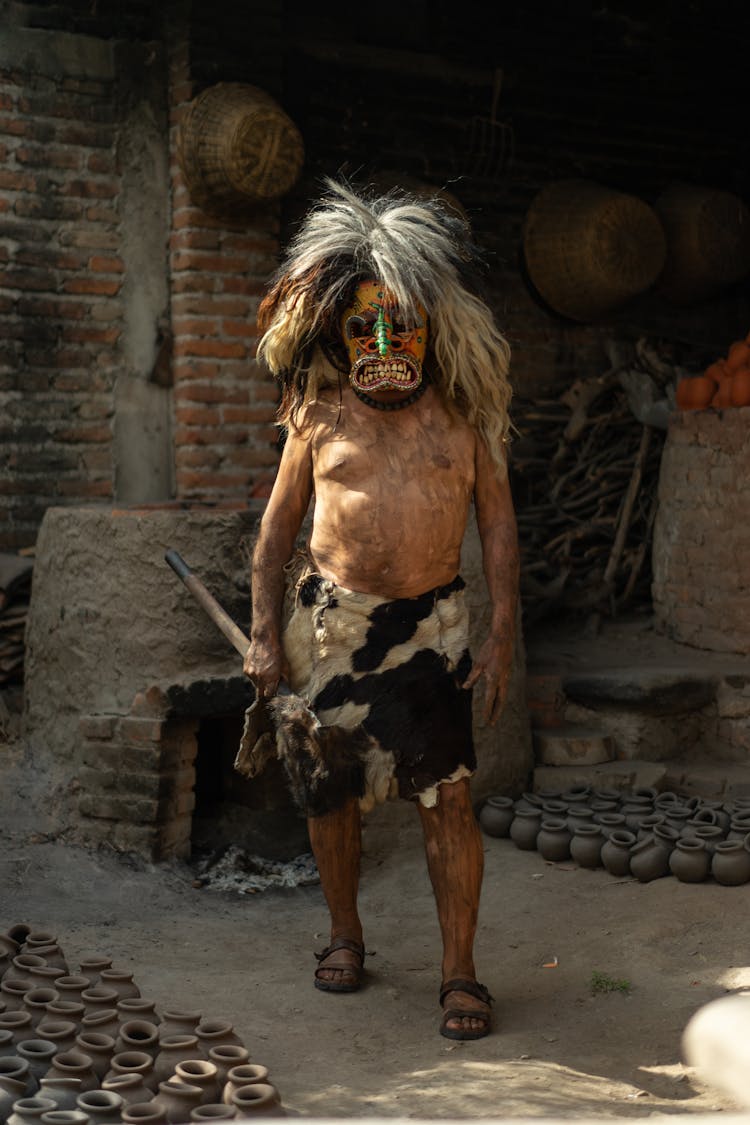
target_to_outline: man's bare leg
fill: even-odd
[[[361,824],[358,798],[354,798],[341,809],[321,816],[308,818],[308,828],[311,845],[318,869],[322,888],[331,916],[331,943],[340,937],[362,944],[362,928],[357,908],[357,900],[361,853]],[[339,966],[350,964],[356,972],[348,971],[344,968],[326,968],[327,958],[320,962],[318,976],[321,981],[341,985],[356,984],[360,975],[361,961],[353,951],[341,949],[330,955]]]
[[[434,892],[443,943],[442,981],[458,978],[476,980],[473,953],[483,871],[484,855],[481,835],[473,812],[468,778],[452,783],[443,783],[440,787],[438,804],[433,808],[426,808],[418,801],[418,806],[423,828],[428,868]],[[447,994],[444,1003],[445,1008],[490,1010],[487,1005],[465,993],[457,991]],[[478,1031],[487,1026],[484,1021],[468,1017],[448,1021],[447,1027],[457,1030]]]

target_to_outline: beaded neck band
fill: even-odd
[[[352,389],[356,396],[366,405],[372,408],[382,411],[397,411],[405,408],[411,405],[421,397],[427,389],[428,381],[424,378],[417,388],[403,399],[386,401],[376,400],[365,392],[352,385]]]

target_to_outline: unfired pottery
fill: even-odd
[[[105,1080],[120,1074],[135,1074],[139,1075],[144,1084],[154,1092],[156,1088],[156,1082],[153,1075],[154,1061],[150,1054],[140,1051],[128,1051],[116,1053],[112,1057],[109,1070],[105,1076]]]
[[[165,1108],[151,1101],[145,1102],[128,1104],[122,1110],[122,1120],[125,1125],[166,1125],[167,1119]]]
[[[80,1079],[75,1077],[65,1078],[52,1074],[48,1071],[47,1075],[40,1080],[39,1087],[39,1095],[53,1100],[58,1109],[66,1109],[75,1108],[78,1095],[82,1092],[82,1084]]]
[[[622,829],[616,829],[609,836],[602,848],[602,864],[609,873],[618,877],[623,877],[630,874],[630,850],[636,842],[636,838],[633,833]]]
[[[706,848],[705,842],[697,839],[689,839],[682,837],[676,843],[675,847],[669,857],[669,865],[672,873],[680,882],[696,883],[705,881],[710,873],[711,863],[711,858]]]
[[[193,1034],[174,1034],[161,1039],[159,1053],[155,1056],[153,1074],[156,1085],[166,1081],[174,1075],[177,1064],[187,1059],[203,1058],[203,1049],[199,1046],[197,1036]]]
[[[29,1068],[37,1083],[47,1072],[54,1056],[58,1053],[56,1044],[50,1041],[39,1038],[33,1038],[20,1041],[15,1048],[16,1055],[28,1062]]]
[[[249,1061],[249,1054],[246,1048],[232,1044],[225,1044],[210,1048],[208,1058],[217,1068],[217,1080],[222,1090],[225,1084],[230,1070]]]
[[[120,1122],[122,1109],[125,1103],[120,1095],[113,1091],[107,1091],[96,1089],[79,1095],[76,1106],[88,1115],[91,1125],[115,1125]]]
[[[514,844],[521,850],[535,850],[537,837],[540,830],[542,817],[541,808],[520,808],[516,805],[514,818],[510,826],[509,835]]]
[[[195,1032],[198,1039],[199,1045],[203,1047],[203,1052],[206,1058],[211,1047],[219,1044],[230,1043],[244,1045],[241,1039],[236,1033],[232,1024],[229,1020],[218,1018],[213,1019],[203,1019],[198,1025]]]
[[[190,1111],[202,1101],[202,1090],[197,1086],[174,1081],[176,1082],[161,1082],[158,1091],[152,1102],[162,1108],[165,1112],[167,1121],[171,1123],[182,1123],[189,1120]]]
[[[7,1125],[37,1125],[43,1113],[56,1109],[56,1103],[50,1098],[38,1094],[33,1096],[19,1099],[13,1104],[12,1112],[7,1121]]]
[[[723,841],[716,844],[712,862],[712,873],[715,880],[722,885],[731,886],[741,885],[750,881],[750,852],[745,844],[739,841]]]
[[[193,1059],[183,1061],[177,1064],[175,1070],[175,1079],[187,1085],[197,1086],[202,1090],[201,1104],[205,1104],[218,1101],[221,1095],[221,1089],[218,1082],[216,1065],[206,1059]]]
[[[541,827],[536,839],[536,845],[540,855],[545,859],[551,862],[560,862],[570,857],[570,846],[572,835],[565,820],[548,818],[544,817],[541,823]]]
[[[487,798],[482,807],[479,814],[479,824],[485,834],[492,837],[503,838],[508,837],[510,828],[514,815],[514,805],[511,798],[500,795],[495,795]]]
[[[145,1051],[155,1057],[160,1048],[158,1025],[143,1019],[131,1019],[120,1025],[115,1048],[116,1052],[135,1050]]]
[[[232,1119],[238,1116],[237,1108],[233,1105],[211,1104],[197,1106],[191,1111],[190,1120],[196,1122],[209,1122]]]
[[[68,1051],[61,1052],[55,1055],[47,1072],[47,1077],[78,1078],[81,1083],[80,1092],[84,1092],[99,1086],[99,1080],[94,1071],[91,1057],[76,1046]]]
[[[110,1036],[96,1032],[82,1032],[76,1037],[76,1045],[82,1052],[90,1057],[92,1062],[92,1067],[99,1081],[109,1072],[112,1057],[115,1052],[115,1040]]]
[[[99,987],[112,988],[117,993],[117,1000],[113,1006],[120,1000],[133,997],[140,997],[140,989],[133,978],[133,973],[126,970],[110,967],[100,971]]]
[[[40,1119],[41,1125],[89,1125],[89,1118],[83,1111],[77,1108],[65,1110],[55,1110],[44,1113]]]
[[[237,1090],[246,1086],[258,1083],[267,1083],[269,1076],[268,1068],[260,1064],[246,1063],[232,1068],[228,1073],[222,1090],[221,1101],[227,1104],[234,1104],[234,1096]]]
[[[603,834],[599,824],[582,824],[576,829],[570,844],[570,850],[571,858],[582,867],[593,868],[601,866],[601,852],[606,839]]]
[[[44,987],[40,988],[35,987],[30,989],[24,994],[23,1007],[30,1015],[32,1027],[36,1028],[47,1014],[47,1005],[60,997],[54,989]]]
[[[265,1083],[255,1083],[250,1085],[240,1087],[235,1091],[232,1103],[237,1107],[240,1116],[258,1115],[263,1116],[286,1116],[281,1104],[279,1093],[275,1086]]]

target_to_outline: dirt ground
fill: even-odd
[[[749,887],[689,886],[670,878],[643,885],[565,864],[547,865],[536,852],[520,852],[510,841],[485,837],[486,871],[477,948],[478,973],[495,997],[495,1033],[480,1042],[452,1043],[438,1036],[439,937],[414,808],[394,802],[366,820],[361,902],[369,956],[367,988],[355,995],[324,995],[312,988],[313,950],[324,944],[326,915],[319,885],[246,895],[193,887],[195,873],[187,864],[137,865],[102,851],[95,854],[38,836],[40,814],[29,816],[30,787],[5,773],[0,846],[0,929],[21,921],[55,932],[73,967],[81,956],[102,952],[133,971],[142,993],[162,1007],[187,1006],[230,1019],[256,1061],[268,1066],[290,1115],[346,1117],[488,1118],[495,1117],[633,1117],[736,1109],[680,1062],[680,1035],[695,1009],[729,990],[750,988],[747,928]],[[629,983],[628,991],[591,994],[594,972]]]
[[[480,1042],[454,1043],[438,1036],[439,936],[416,810],[398,801],[376,809],[365,821],[361,903],[368,952],[366,988],[354,995],[326,995],[313,988],[314,951],[325,945],[327,914],[318,884],[246,894],[196,885],[196,868],[183,862],[153,865],[126,860],[104,849],[92,854],[45,834],[45,812],[22,740],[16,739],[0,753],[0,931],[20,921],[55,932],[74,969],[79,957],[102,952],[133,971],[142,993],[163,1008],[183,1006],[230,1019],[256,1061],[267,1066],[290,1116],[375,1118],[593,1118],[728,1113],[739,1108],[681,1062],[681,1035],[693,1012],[717,996],[750,989],[750,959],[747,942],[750,885],[730,889],[714,883],[687,886],[670,877],[645,884],[563,864],[548,864],[535,852],[520,852],[510,841],[484,837],[485,876],[476,951],[478,974],[495,998],[495,1032]],[[566,656],[598,666],[606,658],[664,661],[696,660],[696,652],[673,653],[640,626],[616,631],[586,647],[561,637],[547,649],[557,664]],[[625,985],[610,992],[591,992],[594,973]]]

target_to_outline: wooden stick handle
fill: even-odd
[[[214,598],[203,584],[192,572],[180,555],[175,550],[171,549],[165,553],[165,559],[209,616],[224,634],[236,650],[244,657],[250,645],[249,639]]]

